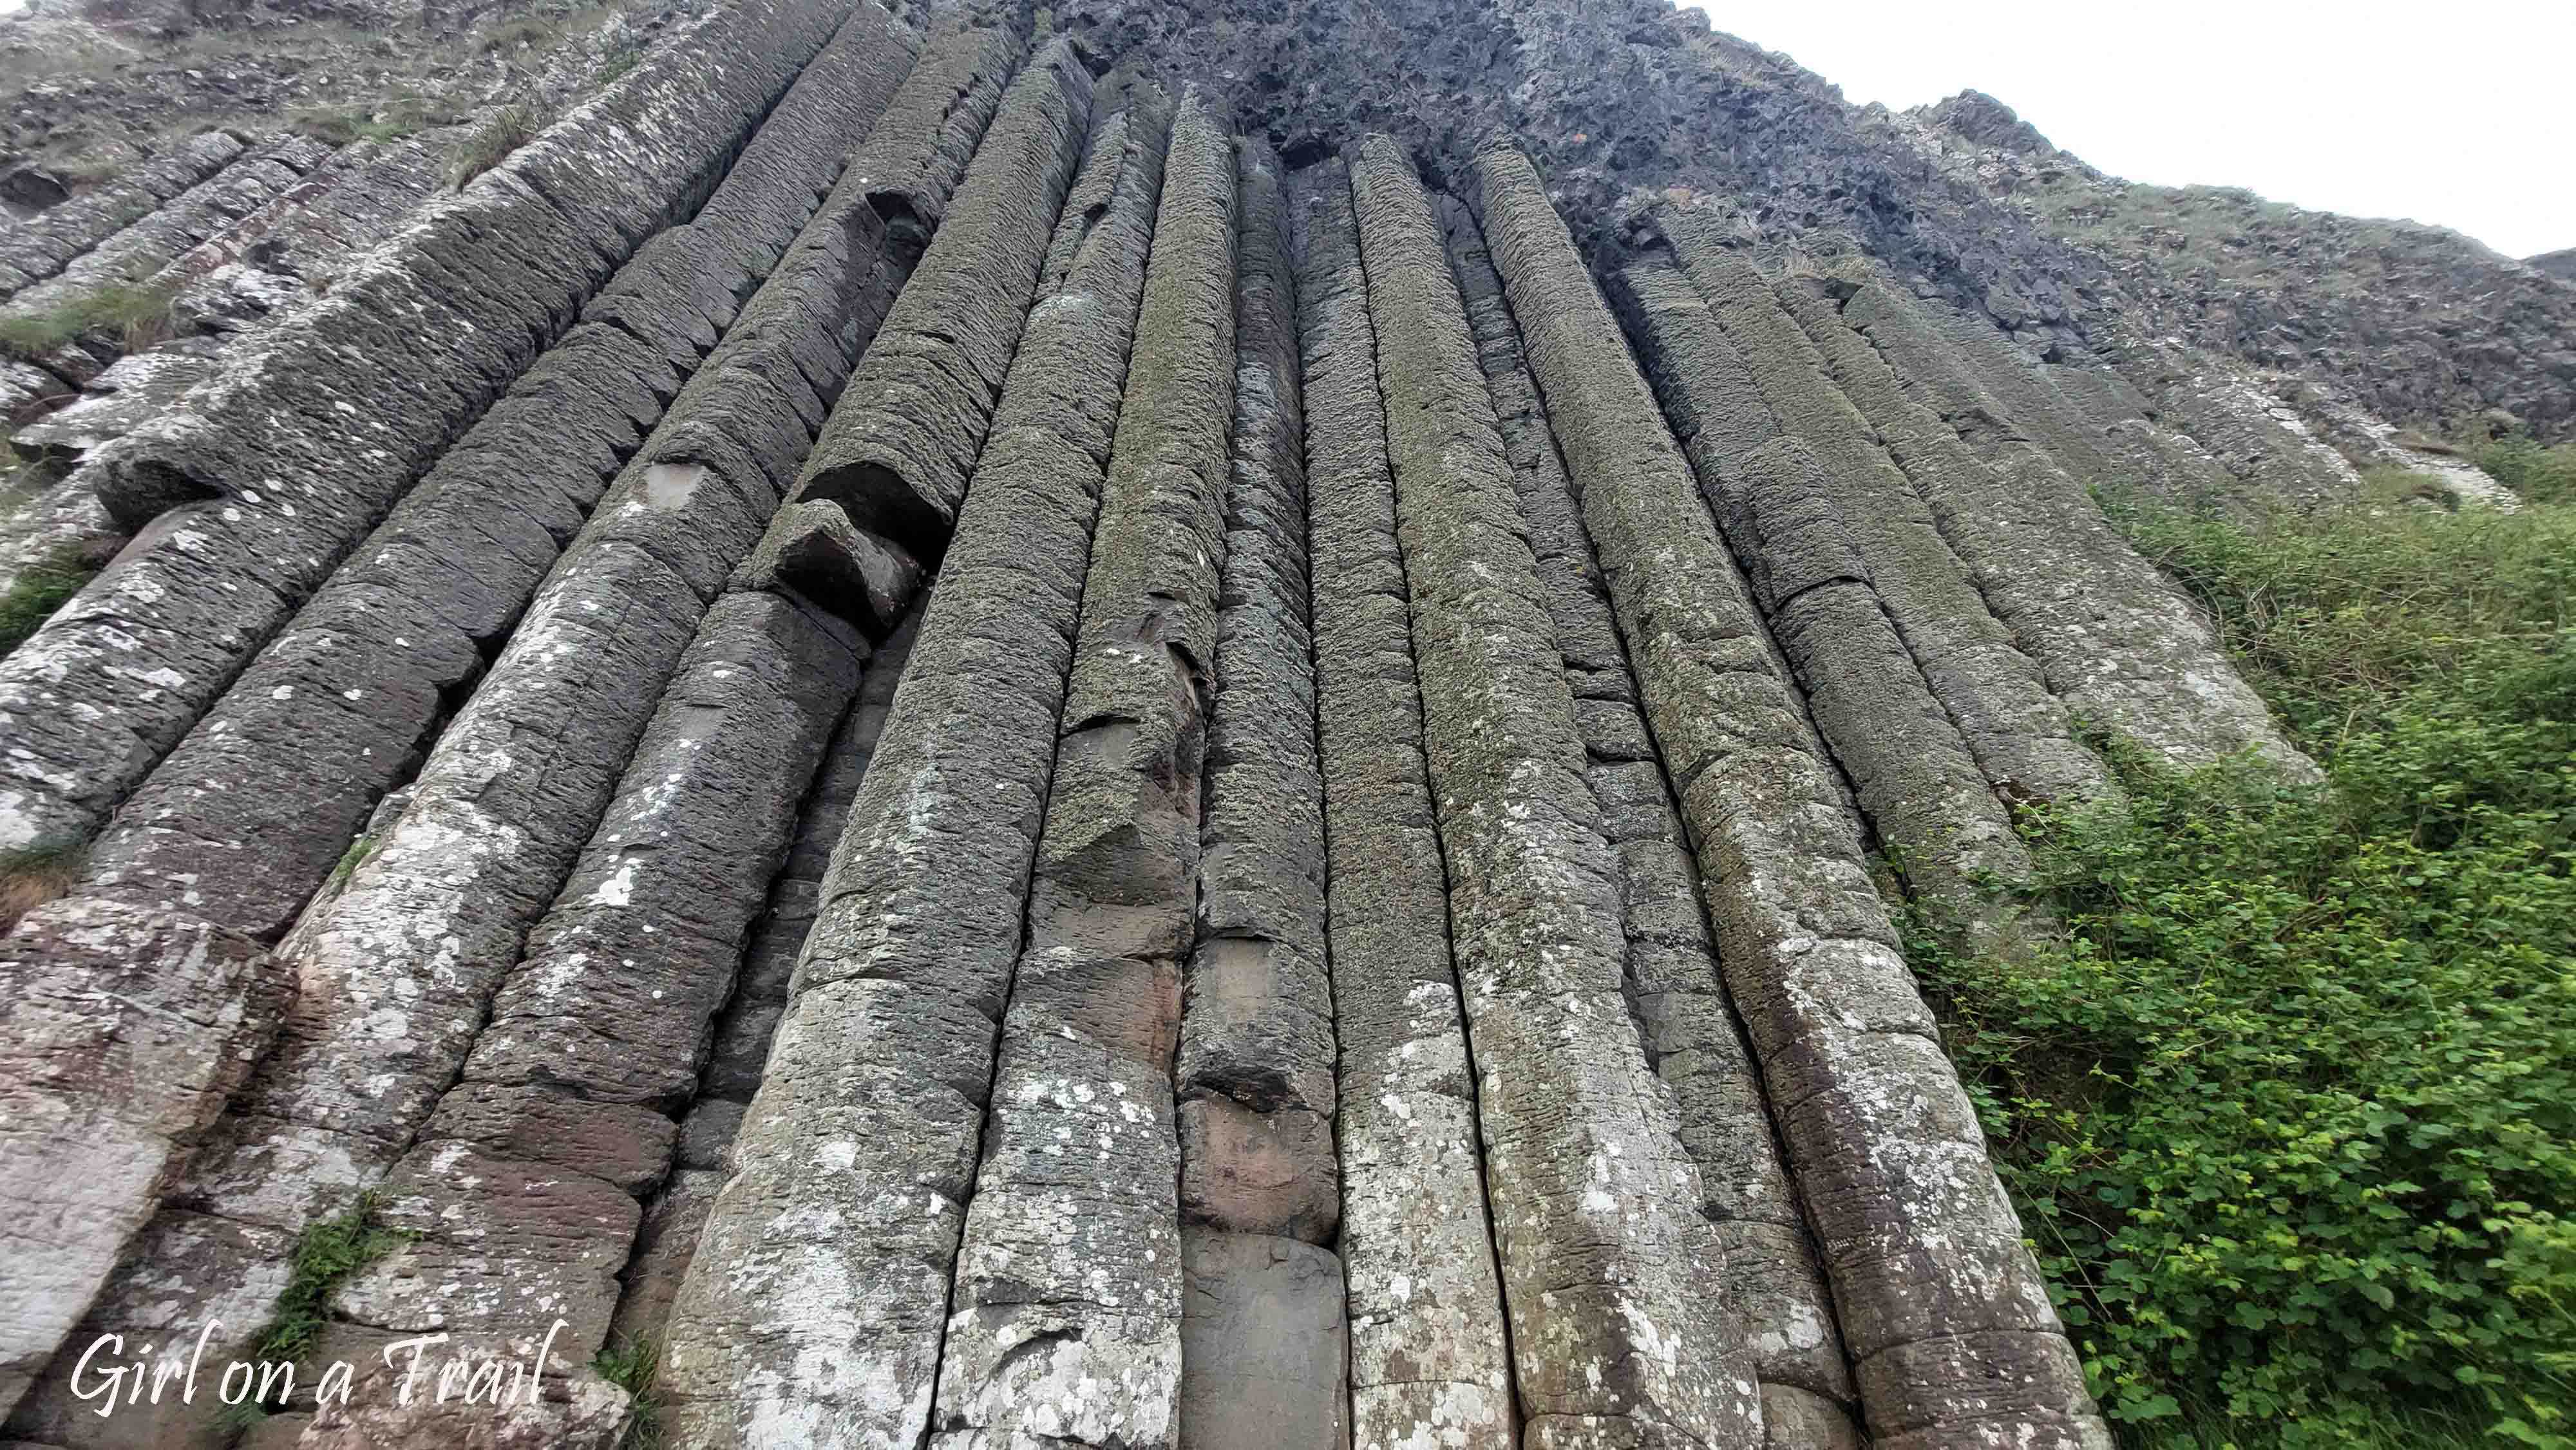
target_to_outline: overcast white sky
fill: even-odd
[[[2289,3],[2285,0],[1912,0],[1708,0],[1714,27],[1784,54],[1842,88],[1847,99],[1910,108],[1973,87],[2006,102],[2057,144],[2106,172],[2142,182],[2244,186],[2275,200],[2362,216],[2407,218],[2460,230],[2515,258],[2576,245],[2576,0],[2346,0],[2342,3]]]

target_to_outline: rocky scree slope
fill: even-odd
[[[13,919],[0,943],[0,1397],[9,1438],[35,1446],[790,1445],[2107,1447],[2109,1438],[1907,961],[1901,914],[1995,954],[2059,930],[1989,889],[2021,868],[2012,810],[2118,798],[2083,721],[2177,767],[2242,755],[2286,780],[2311,779],[2193,607],[2106,523],[2098,497],[2295,508],[2350,493],[2354,465],[2257,377],[2123,320],[2071,249],[1764,55],[1655,11],[1499,6],[1461,14],[1114,7],[1037,16],[832,0],[708,5],[486,170],[415,195],[303,296],[54,482],[117,552],[0,660],[0,833]],[[164,1398],[99,1417],[74,1380],[102,1335],[150,1372],[181,1363],[203,1331],[211,1355],[298,1359],[257,1423]],[[8,234],[47,276],[163,236],[205,178],[138,178],[58,227]],[[396,1397],[381,1352],[430,1331],[470,1370],[550,1355],[546,1395],[502,1405]],[[375,1251],[317,1271],[313,1243],[360,1221]],[[1412,128],[1405,87],[1465,108],[1436,135]],[[313,1392],[332,1361],[365,1371],[347,1397]]]

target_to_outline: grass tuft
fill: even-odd
[[[86,863],[88,847],[85,843],[0,852],[0,933],[14,927],[28,912],[66,895],[77,882]]]
[[[87,333],[102,331],[115,336],[126,352],[138,351],[171,335],[169,289],[127,282],[105,286],[40,313],[0,319],[0,350],[23,360],[37,361]]]
[[[77,551],[70,551],[24,569],[4,594],[0,592],[0,657],[10,653],[32,635],[97,574],[102,566],[88,561]]]
[[[519,100],[502,105],[486,122],[460,143],[448,175],[451,186],[459,190],[535,137],[547,122],[542,106],[532,100]]]
[[[662,1450],[665,1441],[657,1390],[661,1345],[652,1337],[636,1338],[621,1336],[617,1342],[601,1350],[591,1366],[602,1378],[628,1391],[631,1397],[629,1416],[620,1441],[620,1450]]]
[[[417,1238],[414,1232],[385,1227],[376,1220],[382,1206],[382,1194],[369,1190],[345,1213],[307,1225],[292,1253],[290,1279],[279,1295],[269,1321],[254,1341],[249,1355],[253,1360],[303,1361],[311,1353],[323,1328],[330,1298],[349,1278],[378,1259]]]

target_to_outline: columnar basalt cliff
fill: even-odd
[[[2220,338],[2166,335],[2109,269],[1789,66],[1651,4],[917,5],[898,0],[710,3],[497,163],[451,189],[417,148],[203,135],[0,232],[0,283],[24,313],[145,270],[217,325],[109,364],[78,334],[0,381],[85,394],[21,434],[46,471],[11,517],[7,561],[115,556],[0,661],[0,831],[14,914],[0,949],[0,1408],[32,1447],[611,1445],[633,1425],[699,1447],[2107,1447],[2110,1441],[1905,955],[1905,909],[1972,950],[2009,956],[2064,929],[2011,892],[2030,868],[2016,807],[2126,801],[2097,743],[2312,778],[2194,607],[2105,520],[2103,499],[2295,510],[2350,493],[2356,466]],[[252,1425],[203,1384],[99,1411],[83,1364],[102,1346],[143,1380],[273,1352],[302,1362]],[[2427,393],[2564,424],[2532,379],[2561,353],[2518,342]],[[432,1334],[472,1385],[539,1366],[541,1393],[406,1397],[394,1347]],[[1907,123],[2021,155],[2046,145],[1988,102]],[[2318,360],[2346,421],[2419,397]],[[309,1244],[355,1214],[381,1251],[323,1274]]]

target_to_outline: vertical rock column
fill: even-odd
[[[2015,409],[1938,360],[1958,358],[1921,307],[1874,283],[1860,286],[1840,308],[1804,288],[1783,298],[1816,343],[1846,393],[1861,406],[1924,496],[1995,610],[2045,670],[2050,685],[2078,714],[2123,733],[2185,769],[2249,748],[2294,774],[2313,774],[2311,765],[2275,730],[2263,701],[2239,678],[2198,609],[2115,532],[2088,491],[2035,441],[2046,435],[2081,436],[2083,419],[2054,410],[2039,378],[2021,379]],[[2024,407],[2057,413],[2046,433],[2018,422]],[[2009,357],[1989,359],[1995,371],[2033,366]],[[1913,360],[1902,376],[1891,364],[1899,357]]]
[[[464,1062],[496,989],[592,835],[708,605],[764,526],[852,356],[872,331],[901,275],[870,240],[879,232],[858,185],[846,176],[569,545],[474,696],[439,739],[402,810],[337,892],[320,899],[279,949],[302,986],[278,1047],[200,1157],[178,1206],[278,1237],[341,1207],[404,1152]],[[191,1293],[229,1292],[242,1277],[278,1281],[256,1258],[216,1276],[191,1274]]]
[[[1634,680],[1520,336],[1474,218],[1461,203],[1443,196],[1436,203],[1509,456],[1588,758],[1586,773],[1614,854],[1626,943],[1625,984],[1651,1063],[1679,1100],[1681,1144],[1700,1169],[1704,1212],[1714,1225],[1724,1262],[1722,1311],[1729,1341],[1749,1346],[1760,1389],[1766,1445],[1841,1448],[1859,1444],[1854,1392],[1829,1297],[1780,1156],[1758,1072],[1718,980],[1715,950],[1686,836],[1636,694]]]
[[[335,1316],[395,1338],[444,1330],[446,1355],[527,1363],[547,1344],[570,1372],[603,1348],[646,1191],[668,1171],[680,1111],[691,1095],[713,1016],[730,990],[744,934],[788,845],[797,806],[833,727],[855,690],[867,646],[844,622],[792,596],[750,590],[726,595],[708,611],[634,754],[603,821],[494,999],[490,1021],[411,1148],[385,1179],[383,1221],[418,1236],[342,1284],[329,1305]],[[369,1445],[441,1424],[462,1437],[492,1406],[391,1398],[380,1383],[355,1404],[325,1408],[315,1423],[330,1444]],[[533,1429],[541,1412],[520,1408],[511,1423]]]
[[[2001,798],[1989,783],[1882,605],[1866,563],[1812,449],[1782,432],[1750,371],[1687,281],[1671,269],[1640,266],[1620,273],[1615,287],[1667,417],[1671,419],[1722,537],[1750,577],[1751,589],[1857,798],[1909,886],[1982,949],[2016,947],[2019,927],[2012,905],[1994,900],[1984,878],[2024,879],[2031,865]]]
[[[1196,937],[1185,975],[1176,1077],[1184,1281],[1180,1418],[1185,1443],[1214,1449],[1255,1443],[1340,1450],[1348,1436],[1343,1272],[1329,1245],[1341,1208],[1333,1139],[1335,1047],[1326,960],[1321,789],[1316,753],[1295,302],[1287,258],[1286,207],[1278,156],[1260,139],[1236,142],[1237,229],[1232,460],[1208,722]]]
[[[1214,656],[1232,402],[1235,179],[1231,145],[1202,103],[1185,99],[1175,122],[1128,382],[1114,435],[1028,903],[1028,939],[1014,972],[940,1370],[933,1445],[1036,1440],[1137,1450],[1177,1445],[1182,1275],[1172,1074],[1183,964],[1192,946],[1209,664]]]
[[[1426,756],[1451,877],[1450,918],[1479,1088],[1480,1117],[1516,1374],[1530,1447],[1598,1444],[1753,1445],[1761,1438],[1757,1390],[1741,1345],[1727,1345],[1710,1275],[1719,1264],[1697,1170],[1681,1149],[1673,1094],[1650,1070],[1622,993],[1623,942],[1612,855],[1603,839],[1564,670],[1487,392],[1427,198],[1393,141],[1370,137],[1352,167],[1395,483],[1400,540],[1412,591],[1414,647],[1424,687]]]
[[[1804,744],[1792,693],[1759,643],[1761,624],[1611,319],[1527,158],[1497,145],[1476,157],[1477,205],[1565,455],[1655,733],[1680,792],[1732,997],[1745,1020],[1837,1306],[1872,1441],[1883,1446],[2107,1446],[2109,1441],[1984,1148],[1982,1133],[1905,966],[1824,762]]]
[[[986,435],[1091,118],[1093,80],[1068,39],[1057,39],[1038,55],[1014,91],[1017,119],[1007,112],[908,289],[799,474],[772,548],[819,568],[838,560],[853,578],[884,578],[938,563]]]
[[[1326,847],[1330,982],[1339,1055],[1337,1134],[1342,1184],[1341,1251],[1348,1293],[1352,1443],[1361,1450],[1393,1450],[1422,1444],[1500,1450],[1515,1438],[1509,1360],[1476,1125],[1476,1099],[1449,945],[1446,880],[1423,755],[1423,725],[1367,288],[1345,164],[1336,157],[1289,177],[1301,355],[1317,725]]]
[[[1048,792],[1083,570],[1128,356],[1161,177],[1169,114],[1147,94],[1097,132],[1047,254],[1042,283],[907,669],[834,858],[761,1085],[735,1141],[732,1164],[672,1313],[663,1379],[675,1440],[724,1450],[797,1442],[915,1446],[928,1428],[961,1220],[975,1166],[999,1020],[1022,934],[1029,873]]]
[[[814,919],[817,892],[878,739],[920,621],[918,609],[870,655],[858,694],[836,731],[798,815],[786,861],[770,884],[766,908],[749,928],[731,998],[718,1016],[694,1097],[680,1123],[671,1173],[647,1206],[632,1255],[625,1266],[610,1342],[628,1351],[657,1348],[716,1194],[746,1107],[758,1089],[798,955]]]
[[[2082,798],[2103,787],[2104,768],[2072,735],[2063,708],[2005,627],[1995,619],[1909,481],[1880,446],[1866,422],[1830,379],[1816,351],[1751,265],[1714,244],[1703,213],[1664,207],[1656,214],[1690,281],[1745,362],[1784,433],[1806,443],[1823,465],[1826,496],[1908,651],[1990,782],[2042,800]]]

